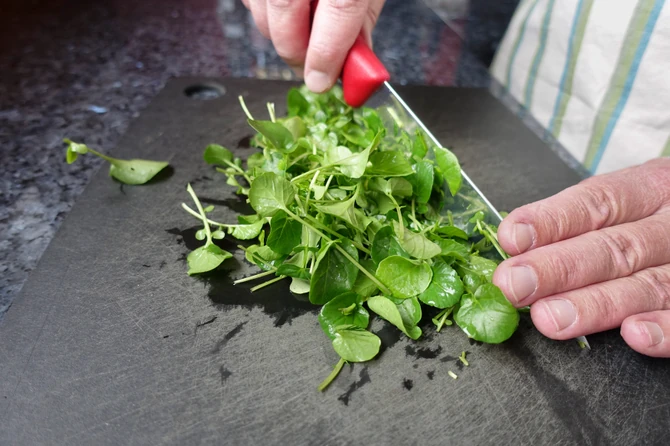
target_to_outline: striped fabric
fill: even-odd
[[[492,76],[549,132],[578,160],[592,173],[604,173],[640,163],[661,156],[670,156],[670,1],[659,0],[523,0],[518,7],[491,67]]]

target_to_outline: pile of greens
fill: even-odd
[[[195,236],[205,243],[187,256],[188,275],[212,271],[232,255],[213,242],[227,234],[239,240],[255,240],[251,246],[243,247],[247,260],[260,268],[263,272],[236,282],[270,279],[251,289],[254,290],[288,278],[292,293],[308,295],[312,304],[320,306],[319,323],[341,359],[319,389],[327,387],[345,363],[370,361],[379,353],[381,340],[368,329],[370,311],[389,322],[414,341],[423,335],[419,325],[424,309],[436,313],[432,319],[439,331],[445,325],[457,324],[470,338],[487,343],[499,343],[508,339],[518,327],[519,313],[490,281],[500,259],[507,257],[496,240],[496,226],[486,223],[484,214],[473,210],[465,225],[455,224],[450,208],[461,187],[462,177],[458,160],[450,150],[431,144],[421,131],[407,132],[400,120],[385,121],[379,110],[368,108],[353,109],[347,106],[338,87],[325,94],[313,94],[304,87],[290,90],[287,97],[288,116],[276,117],[273,104],[268,104],[269,120],[254,120],[240,97],[249,124],[256,132],[251,144],[260,149],[244,162],[219,144],[206,147],[203,160],[227,176],[227,184],[236,188],[237,193],[245,196],[256,214],[239,216],[237,224],[221,224],[209,218],[214,206],[203,207],[189,184],[187,189],[197,207],[181,206],[204,224]]]

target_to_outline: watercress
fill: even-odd
[[[236,224],[221,223],[210,218],[212,207],[203,208],[190,188],[197,211],[183,204],[183,208],[204,225],[197,235],[205,244],[188,255],[189,275],[214,270],[230,255],[213,242],[227,234],[239,240],[253,240],[253,245],[244,247],[246,259],[263,270],[258,274],[239,280],[235,283],[266,279],[251,290],[255,290],[289,278],[292,293],[308,294],[310,302],[321,307],[318,322],[341,359],[318,389],[323,390],[333,381],[346,362],[363,362],[375,358],[380,350],[381,340],[368,330],[370,310],[415,341],[423,335],[419,325],[423,312],[430,312],[438,331],[456,324],[470,337],[486,343],[501,343],[510,337],[518,327],[519,313],[490,281],[497,265],[506,255],[497,241],[497,230],[477,208],[465,217],[466,225],[455,224],[449,207],[460,194],[462,179],[460,164],[451,150],[434,145],[420,130],[408,132],[394,110],[347,107],[339,87],[323,94],[312,94],[304,86],[287,92],[287,117],[276,116],[274,104],[268,104],[269,120],[254,119],[240,96],[240,104],[256,134],[250,141],[260,150],[243,161],[223,146],[213,144],[206,147],[203,160],[227,177],[227,182],[238,194],[245,196],[256,214],[239,217]],[[78,146],[73,146],[71,157],[82,151]]]

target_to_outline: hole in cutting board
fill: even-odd
[[[205,84],[197,84],[189,86],[184,90],[184,94],[188,97],[192,99],[201,100],[210,100],[218,98],[225,94],[226,90],[222,85],[211,83]]]

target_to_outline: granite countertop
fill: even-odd
[[[0,192],[0,319],[10,305],[76,199],[101,164],[96,158],[84,157],[72,166],[65,164],[63,138],[67,137],[111,152],[129,124],[171,77],[191,75],[216,77],[231,76],[292,79],[292,74],[276,55],[271,45],[257,32],[249,14],[239,0],[104,0],[93,2],[82,0],[25,0],[6,7],[0,21],[0,149],[3,159]],[[388,0],[374,35],[375,50],[396,83],[482,87],[488,86],[487,67],[518,0],[497,1],[475,0],[427,0],[437,15],[419,1]]]

